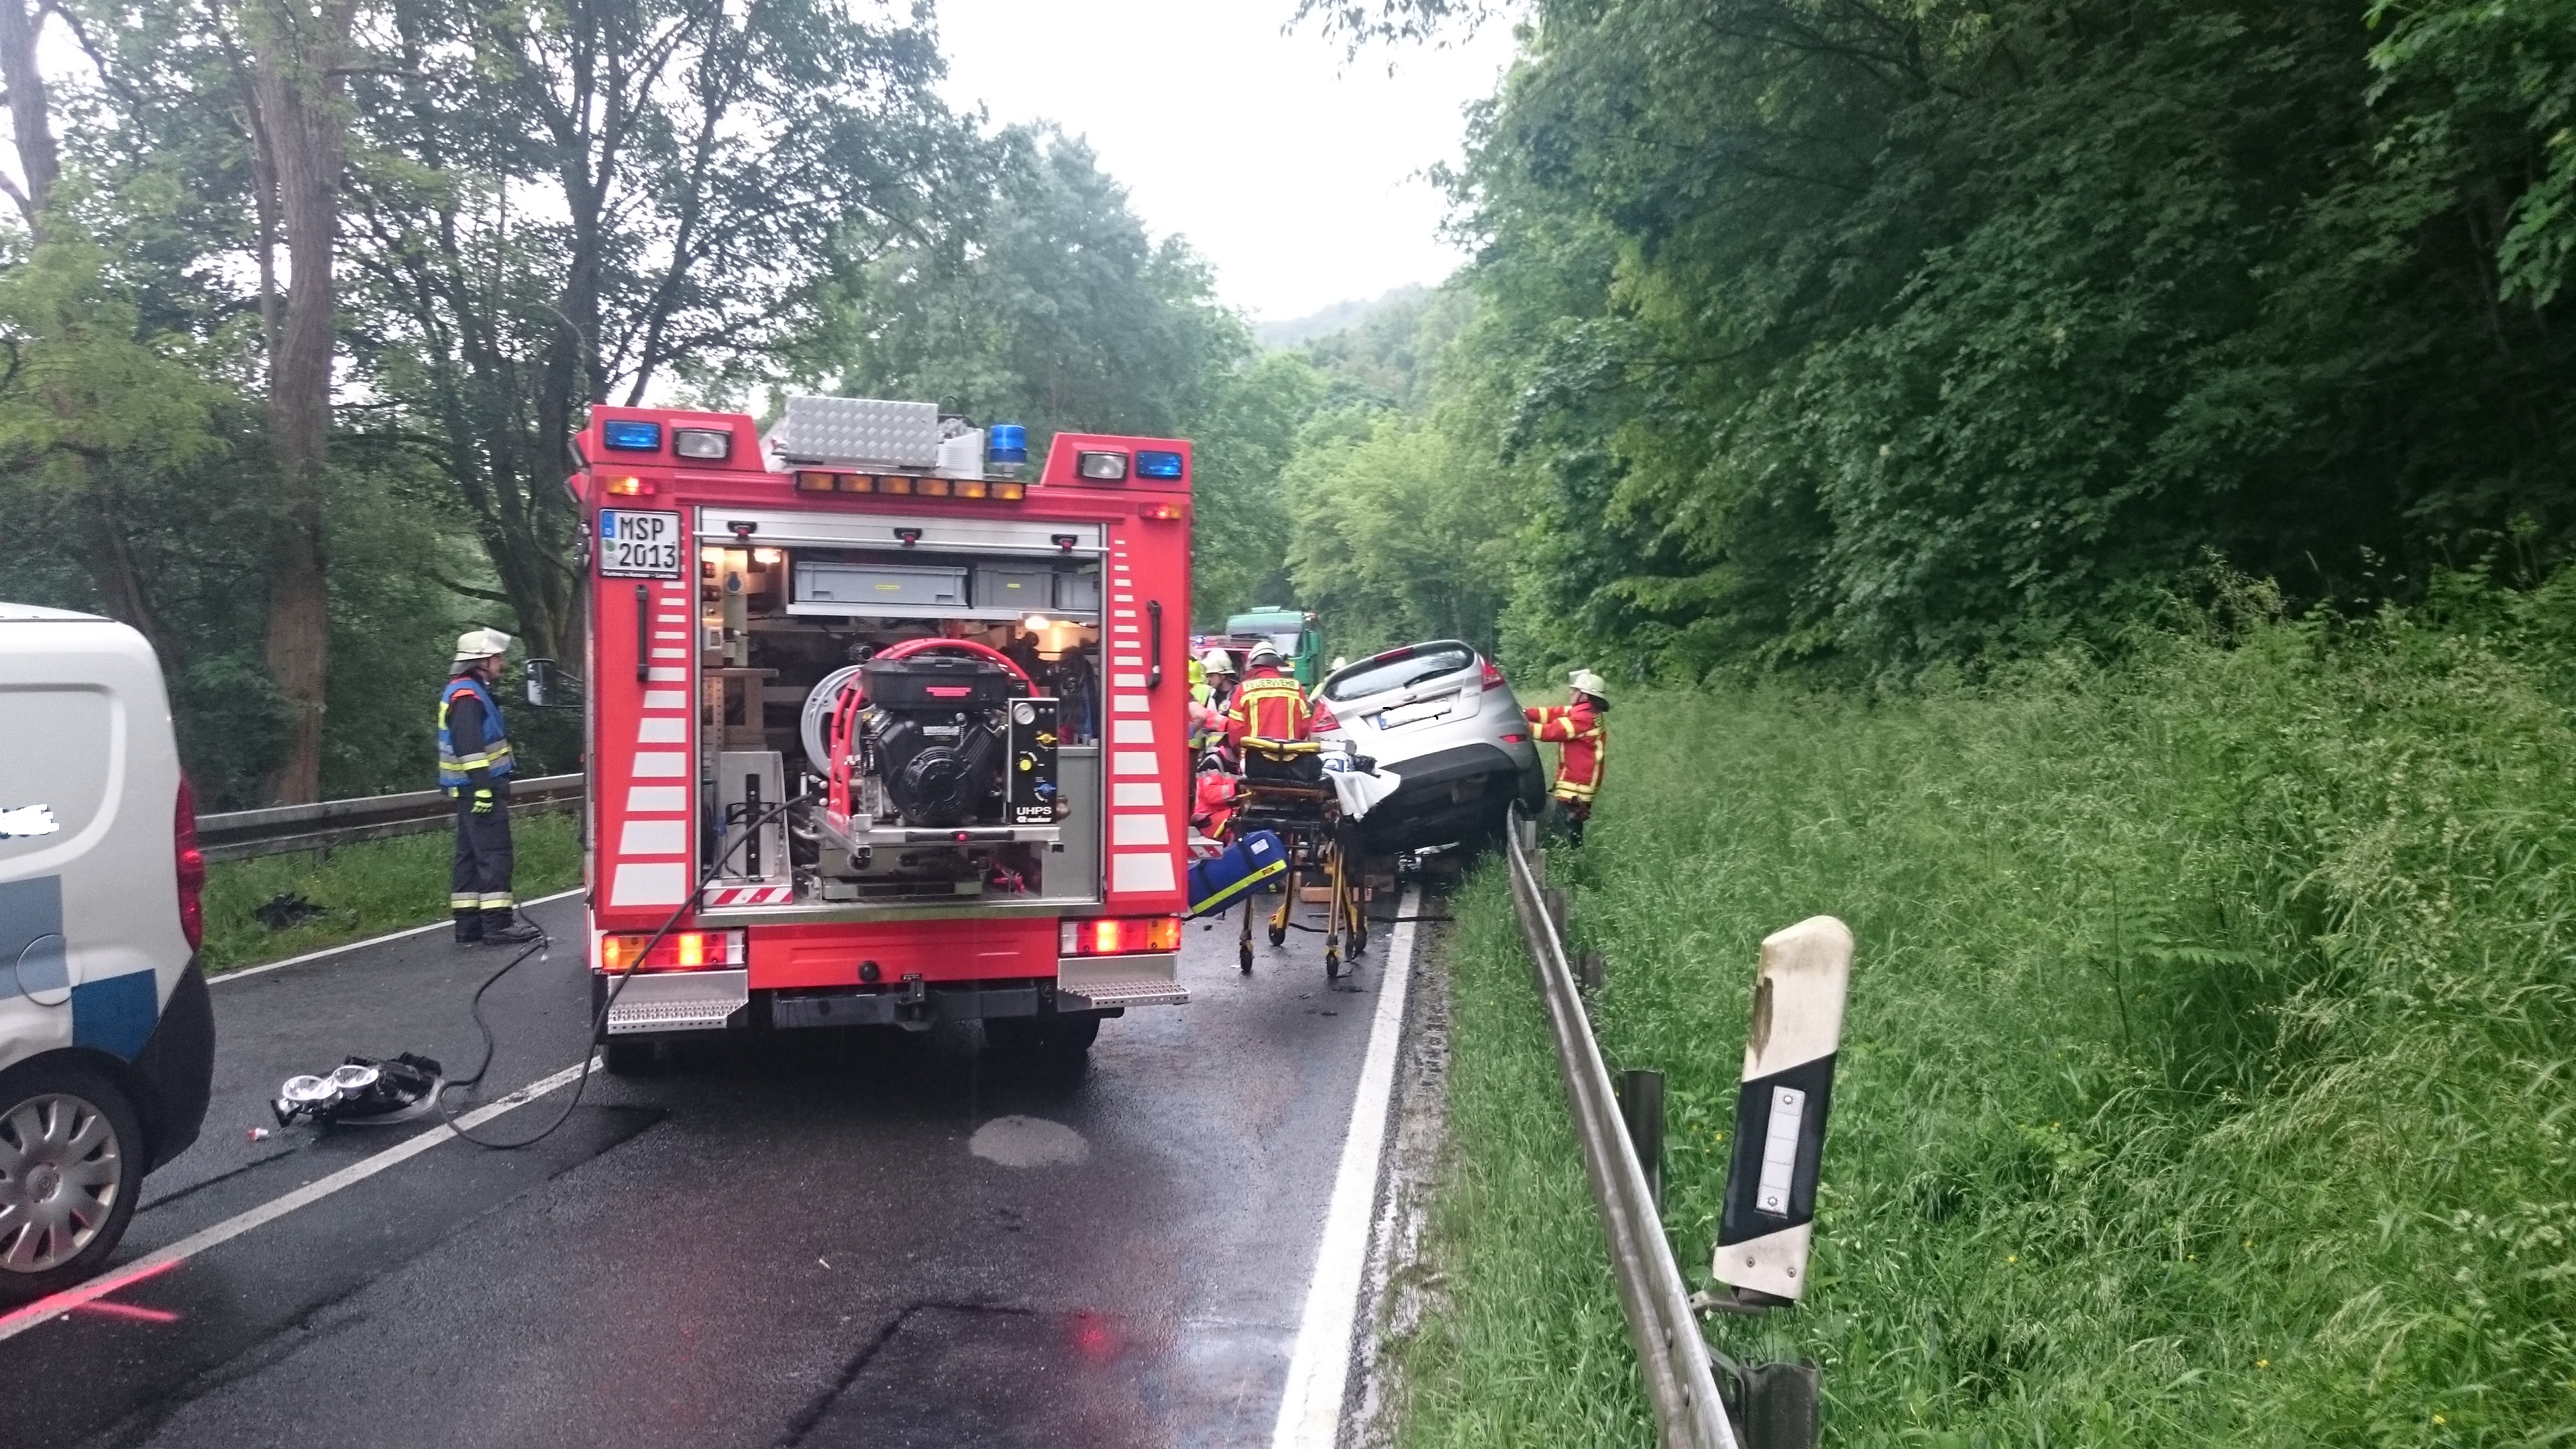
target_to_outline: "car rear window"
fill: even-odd
[[[1392,691],[1464,670],[1475,662],[1475,652],[1462,645],[1435,645],[1415,649],[1394,657],[1368,661],[1327,681],[1322,692],[1329,701],[1340,702]]]

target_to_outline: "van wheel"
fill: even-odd
[[[38,1064],[0,1076],[0,1301],[22,1301],[62,1289],[94,1273],[114,1251],[132,1217],[145,1170],[147,1150],[136,1113],[123,1092],[97,1072],[74,1064]]]

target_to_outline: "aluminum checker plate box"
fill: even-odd
[[[941,436],[938,409],[935,403],[830,397],[791,396],[775,438],[781,456],[790,463],[871,464],[927,469],[935,465]]]

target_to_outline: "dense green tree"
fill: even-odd
[[[742,8],[651,0],[533,9],[426,0],[389,0],[378,69],[354,82],[366,159],[352,197],[357,361],[389,404],[385,424],[434,464],[485,547],[504,603],[536,653],[563,654],[578,636],[580,597],[570,559],[578,518],[559,485],[588,405],[667,397],[675,384],[720,396],[772,371],[816,326],[823,291],[919,218],[946,155],[965,140],[929,91],[939,65],[927,31],[909,14],[801,0]]]
[[[961,163],[940,211],[881,252],[839,298],[835,324],[812,348],[808,374],[845,395],[921,398],[981,422],[1014,420],[1029,428],[1033,451],[1056,431],[1072,429],[1172,435],[1207,405],[1214,380],[1252,352],[1242,319],[1215,303],[1211,274],[1181,238],[1153,239],[1086,145],[1041,128],[1010,127],[983,141]]]
[[[1464,361],[1488,372],[1503,447],[1549,470],[1551,535],[1525,554],[1514,613],[1532,646],[1694,672],[1728,661],[1898,674],[2072,636],[2107,640],[2215,555],[2279,581],[2293,601],[2411,596],[2444,561],[2545,569],[2576,545],[2576,503],[2567,485],[2576,417],[2576,317],[2565,294],[2570,11],[2557,3],[2387,8],[2377,35],[2345,0],[1895,4],[1884,0],[1544,0],[1532,10],[1522,62],[1476,119],[1458,187],[1488,316]],[[1424,33],[1484,10],[1446,0],[1306,7],[1353,39]]]

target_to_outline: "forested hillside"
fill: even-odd
[[[1460,280],[1474,312],[1399,420],[1319,439],[1304,455],[1297,584],[1367,634],[1431,627],[1448,600],[1503,593],[1500,633],[1521,662],[1598,657],[1621,674],[1697,678],[1720,666],[1884,679],[2026,652],[2056,640],[2111,641],[2215,559],[2278,583],[2292,607],[2419,598],[2438,569],[2487,565],[2504,581],[2530,583],[2569,557],[2576,300],[2565,287],[2576,237],[2576,10],[2562,3],[1883,3],[1872,0],[1543,0],[1526,11],[1523,60],[1472,122],[1469,158],[1452,180],[1476,260]],[[1365,539],[1377,520],[1431,517],[1457,530],[1416,595],[1358,578],[1330,541]],[[1346,37],[1440,33],[1496,11],[1449,0],[1336,5],[1306,7]]]

